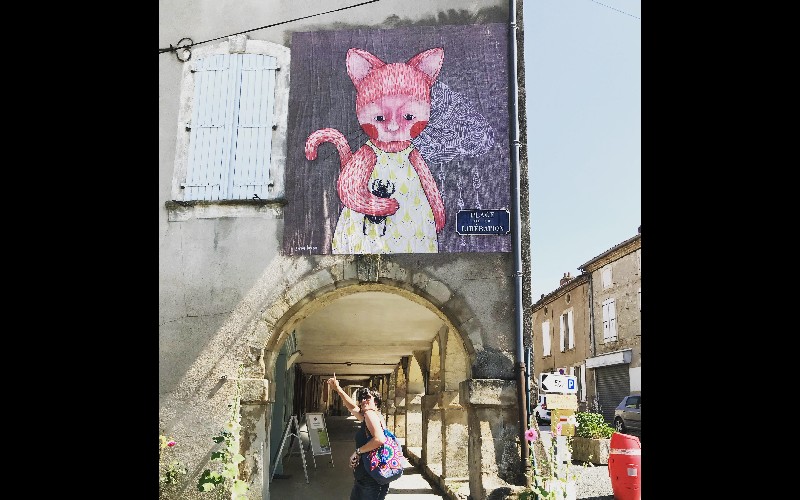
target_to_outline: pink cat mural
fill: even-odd
[[[431,89],[439,74],[444,58],[444,48],[433,48],[419,53],[404,63],[387,63],[363,49],[350,48],[346,57],[347,72],[356,88],[356,116],[362,129],[370,139],[353,154],[344,135],[337,129],[324,128],[311,133],[305,142],[305,155],[308,160],[315,160],[320,143],[330,142],[338,149],[341,165],[337,186],[339,197],[344,206],[339,216],[332,241],[332,254],[438,253],[437,235],[445,225],[445,212],[442,197],[427,164],[411,140],[420,135],[427,125],[431,115]]]

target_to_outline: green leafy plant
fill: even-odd
[[[591,412],[578,412],[575,414],[577,423],[576,431],[575,435],[581,437],[593,439],[609,439],[616,430],[605,422],[602,414]]]
[[[223,430],[211,438],[216,444],[225,443],[220,450],[212,452],[210,461],[219,463],[217,470],[206,469],[198,479],[198,490],[205,492],[216,492],[219,498],[224,498],[226,487],[230,492],[230,500],[246,500],[249,486],[246,482],[238,478],[239,472],[238,465],[245,459],[239,452],[240,443],[239,438],[241,427],[239,422],[240,414],[240,408],[241,388],[237,378],[237,390],[233,402],[228,405],[231,410],[231,417],[225,425]],[[239,378],[241,378],[241,367]]]
[[[560,423],[553,427],[554,433],[549,445],[543,445],[545,453],[537,458],[537,454],[534,450],[530,455],[531,465],[531,476],[532,482],[530,491],[522,492],[519,496],[519,500],[554,500],[567,497],[568,483],[572,481],[573,485],[577,479],[576,474],[570,471],[570,462],[568,461],[564,464],[559,464],[557,455],[561,455],[558,451],[555,444],[556,438],[561,435],[562,426]],[[533,443],[540,437],[536,429],[531,428],[526,431],[525,438]],[[567,456],[571,456],[571,451],[569,440],[565,439]],[[576,426],[580,425],[576,422]]]
[[[165,486],[178,484],[180,477],[188,473],[188,468],[183,465],[180,461],[168,458],[172,450],[178,442],[161,434],[159,437],[159,465],[161,472],[159,479],[160,484]]]

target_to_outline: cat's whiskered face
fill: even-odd
[[[362,129],[371,139],[386,142],[406,141],[418,136],[427,125],[430,117],[430,104],[405,95],[391,95],[382,97],[366,104],[357,110],[357,116]]]

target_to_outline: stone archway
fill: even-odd
[[[426,358],[437,360],[436,376],[450,374],[451,384],[456,386],[455,397],[451,394],[448,405],[457,404],[458,383],[469,378],[470,356],[474,351],[469,336],[460,336],[451,316],[450,293],[442,283],[394,264],[378,270],[369,281],[359,280],[358,259],[346,262],[332,260],[331,264],[294,283],[286,283],[285,291],[263,313],[255,335],[248,343],[255,354],[247,359],[244,368],[250,382],[242,392],[241,423],[241,450],[246,459],[240,467],[242,478],[251,483],[251,490],[262,490],[264,498],[269,498],[268,486],[270,450],[271,408],[275,398],[273,371],[281,348],[287,337],[311,313],[337,298],[368,291],[377,291],[395,294],[419,305],[436,314],[445,326],[437,333]],[[430,359],[424,359],[422,364],[412,355],[404,364],[408,368],[410,360],[411,382],[417,396],[413,439],[423,447],[430,437],[423,433],[422,422],[429,418],[428,411],[422,408],[422,398],[425,392],[423,381],[430,370]],[[399,437],[407,428],[404,413],[400,419],[396,414],[398,377],[404,385],[408,371],[389,377],[386,391],[395,405],[387,419]],[[452,362],[448,365],[446,343],[448,336],[452,344],[459,344],[460,348],[452,351]],[[450,440],[444,434],[432,438],[438,443],[446,443]],[[434,345],[437,349],[436,357],[429,354]],[[413,282],[405,281],[408,276],[414,276]],[[443,339],[442,330],[448,333]],[[448,428],[442,427],[443,434]]]

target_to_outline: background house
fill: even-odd
[[[590,275],[591,292],[590,313],[593,319],[590,334],[590,356],[586,361],[587,370],[594,373],[595,389],[595,405],[608,423],[613,421],[614,408],[628,393],[641,392],[641,235],[640,228],[637,235],[617,245],[579,266],[580,270]]]
[[[587,383],[585,362],[589,354],[590,339],[588,334],[591,322],[589,311],[589,276],[583,275],[574,278],[566,274],[561,280],[559,288],[548,294],[544,295],[533,305],[532,330],[533,356],[533,372],[531,378],[534,382],[532,387],[537,387],[540,373],[559,373],[562,369],[564,374],[576,376],[578,384],[577,396],[579,405],[579,411],[585,411],[587,399]]]
[[[578,267],[583,272],[574,279],[566,273],[557,289],[541,297],[532,307],[533,315],[532,321],[533,369],[531,375],[531,386],[536,394],[539,373],[558,373],[560,369],[577,378],[579,411],[592,411],[601,413],[609,424],[613,422],[614,409],[624,396],[641,391],[641,232],[637,235],[613,247]]]

